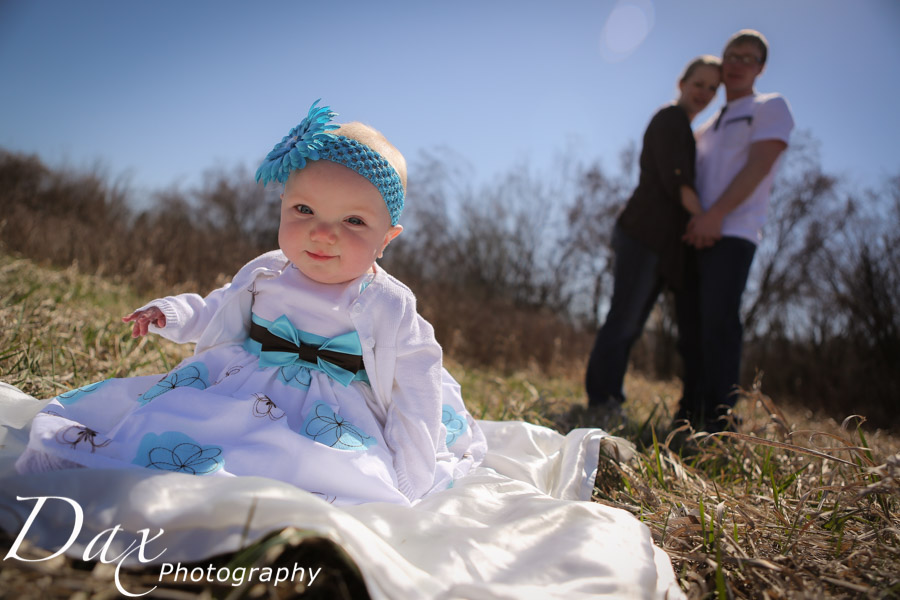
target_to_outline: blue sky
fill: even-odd
[[[494,0],[338,2],[237,1],[3,0],[0,9],[0,149],[37,154],[48,163],[86,170],[99,164],[110,178],[125,178],[136,192],[198,184],[204,170],[245,165],[252,172],[266,152],[304,116],[310,103],[319,97],[341,115],[337,121],[360,120],[381,129],[414,163],[421,152],[447,148],[468,160],[475,180],[490,179],[523,162],[542,170],[564,153],[616,170],[619,152],[629,143],[638,143],[652,112],[675,95],[677,77],[686,62],[700,53],[719,54],[728,35],[741,28],[758,28],[770,39],[770,61],[756,88],[783,93],[789,99],[799,129],[809,130],[820,143],[823,168],[855,185],[875,186],[900,173],[900,119],[896,105],[900,83],[900,3],[895,0],[541,0]],[[722,93],[698,119],[697,125],[722,102]]]

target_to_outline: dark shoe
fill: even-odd
[[[721,411],[721,414],[706,420],[703,430],[709,433],[730,432],[736,432],[743,422],[743,419],[733,413],[730,408],[726,411]]]
[[[679,407],[670,424],[669,431],[673,431],[686,425],[690,426],[691,430],[701,429],[697,415],[692,414],[692,412],[680,404]]]
[[[673,420],[669,433],[665,440],[664,444],[675,454],[684,458],[695,455],[700,451],[699,440],[703,437],[702,433],[698,435],[689,422],[682,420]]]
[[[605,402],[597,402],[589,404],[588,411],[591,415],[591,419],[596,425],[607,431],[611,431],[617,427],[623,426],[626,421],[626,415],[623,407],[623,403],[613,397],[609,397]]]

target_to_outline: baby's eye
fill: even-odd
[[[366,224],[365,223],[361,218],[355,217],[351,217],[347,219],[348,220],[346,221],[352,225],[358,226],[362,226]]]
[[[301,204],[295,207],[295,209],[298,213],[303,214],[313,214],[312,210],[309,206]]]

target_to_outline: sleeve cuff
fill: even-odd
[[[180,321],[178,313],[173,305],[165,299],[157,299],[139,308],[134,312],[145,310],[152,307],[156,307],[162,312],[166,319],[166,328],[174,327],[179,325]],[[161,328],[151,323],[148,330],[155,333],[161,332],[165,328]]]

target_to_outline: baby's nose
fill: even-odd
[[[336,232],[334,227],[330,224],[320,222],[314,226],[311,232],[311,236],[312,240],[333,242],[336,238]]]

